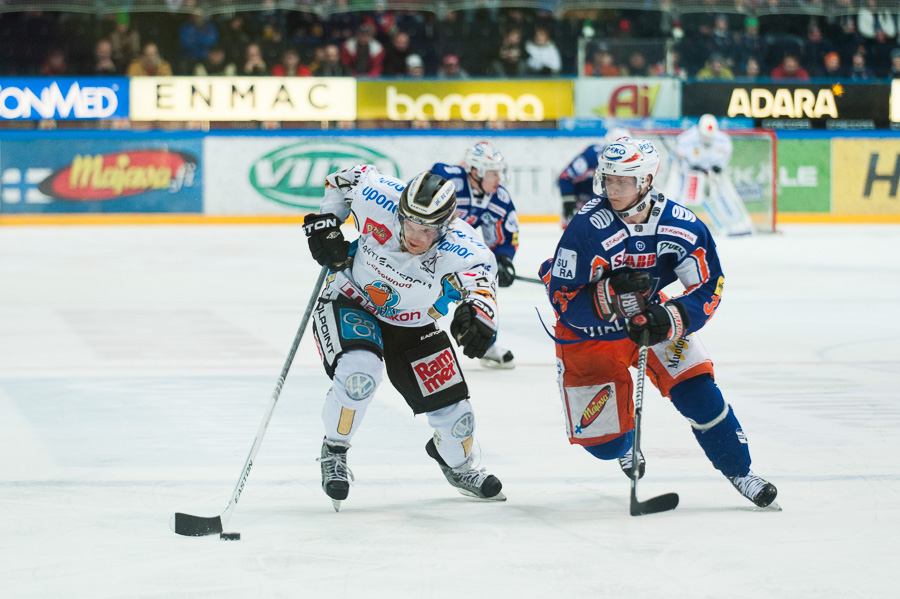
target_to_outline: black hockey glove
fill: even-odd
[[[566,195],[562,197],[562,208],[564,223],[570,222],[578,210],[574,195]]]
[[[711,169],[713,173],[717,173],[717,174],[722,172],[722,167],[718,166],[712,166],[712,168]]]
[[[463,350],[464,355],[470,358],[482,358],[493,341],[496,329],[493,319],[493,311],[486,305],[477,300],[463,302],[457,306],[453,319],[450,326],[450,331],[457,343]]]
[[[649,331],[648,346],[653,346],[664,341],[681,338],[686,335],[689,325],[689,317],[683,306],[678,301],[670,301],[663,304],[656,304],[649,307],[644,312],[633,317],[625,324],[628,337],[635,343],[640,345],[643,332]]]
[[[308,238],[309,248],[312,256],[321,266],[325,266],[334,271],[339,271],[348,267],[351,262],[349,258],[350,243],[344,239],[340,226],[341,222],[339,218],[332,214],[318,214],[312,213],[305,216],[303,228]]]
[[[618,318],[630,318],[639,314],[646,309],[646,297],[651,291],[653,284],[653,280],[649,273],[641,271],[631,271],[615,274],[608,278],[601,279],[594,284],[593,307],[595,316],[605,321],[610,322]]]
[[[497,278],[499,287],[508,287],[512,285],[515,279],[516,273],[512,258],[507,255],[498,255],[496,258],[498,270],[498,276]]]

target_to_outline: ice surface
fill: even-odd
[[[386,383],[378,392],[348,457],[357,481],[338,514],[321,490],[317,462],[322,433],[319,414],[328,385],[309,334],[304,339],[240,502],[226,529],[243,533],[241,542],[176,536],[167,526],[174,511],[213,517],[226,508],[318,274],[299,226],[0,227],[0,596],[13,598],[82,597],[429,597],[868,598],[897,596],[900,517],[900,268],[896,260],[900,226],[785,226],[783,235],[719,241],[727,280],[721,309],[701,335],[716,361],[717,379],[749,437],[756,471],[778,485],[782,513],[758,511],[708,464],[683,418],[648,384],[643,439],[648,464],[639,497],[677,491],[682,501],[674,512],[635,518],[628,515],[629,482],[615,463],[598,461],[565,439],[551,343],[533,309],[552,319],[540,285],[519,282],[501,292],[501,343],[516,351],[517,370],[485,371],[473,360],[464,364],[476,410],[482,463],[503,480],[507,503],[487,503],[464,498],[451,488],[423,449],[431,431]],[[525,225],[516,267],[527,277],[552,253],[560,231],[550,225]]]

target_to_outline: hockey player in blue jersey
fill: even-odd
[[[584,149],[560,174],[558,178],[558,185],[562,200],[562,227],[565,228],[582,206],[594,197],[593,184],[593,175],[599,163],[599,157],[607,145],[622,137],[630,137],[631,133],[627,129],[613,128],[608,131],[602,143],[593,144]]]
[[[753,473],[746,437],[735,414],[715,383],[712,360],[695,333],[711,319],[721,299],[724,281],[715,244],[706,226],[688,209],[667,198],[652,186],[659,168],[659,154],[651,141],[623,138],[604,148],[593,180],[597,195],[578,212],[562,235],[554,258],[546,261],[539,269],[558,319],[555,328],[557,363],[570,443],[582,445],[599,460],[619,459],[620,467],[629,475],[633,464],[632,445],[634,421],[633,384],[628,368],[636,365],[642,333],[649,331],[648,373],[652,382],[688,421],[697,440],[712,464],[730,480],[737,490],[759,507],[772,506],[778,492],[774,485]],[[669,298],[660,290],[678,280],[686,291]],[[645,464],[642,454],[637,464],[642,476]]]
[[[501,153],[488,142],[482,141],[467,149],[462,166],[437,163],[432,166],[431,172],[453,182],[457,191],[457,210],[461,218],[475,229],[480,228],[485,243],[494,253],[497,263],[497,282],[500,287],[508,287],[514,282],[516,273],[513,261],[518,245],[518,218],[509,192],[502,184],[505,179],[508,167]],[[479,362],[487,368],[510,369],[515,367],[513,352],[498,345],[495,337],[494,342]]]

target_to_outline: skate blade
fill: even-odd
[[[767,506],[757,508],[761,511],[774,511],[779,512],[783,511],[777,501],[773,501],[772,503]]]
[[[457,488],[457,491],[461,494],[468,497],[478,499],[484,501],[506,501],[507,499],[502,491],[496,495],[492,497],[483,497],[472,492],[461,488]]]
[[[340,510],[341,504],[341,500],[338,500],[332,499],[333,509],[334,507],[335,512],[339,512]]]
[[[506,362],[499,362],[485,359],[481,359],[480,363],[482,367],[495,370],[510,370],[516,367],[514,361]]]

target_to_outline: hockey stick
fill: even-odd
[[[630,515],[637,516],[667,511],[677,508],[679,497],[676,493],[669,493],[655,497],[642,502],[637,499],[636,489],[639,477],[640,435],[640,426],[642,411],[643,394],[647,363],[649,336],[649,330],[645,330],[642,334],[638,365],[638,369],[635,398],[635,412],[632,450],[633,454],[631,476]]]
[[[176,512],[169,525],[175,533],[187,536],[204,536],[222,533],[240,498],[244,486],[247,480],[278,400],[284,383],[315,305],[321,288],[328,271],[328,267],[322,267],[309,302],[277,382],[265,415],[260,425],[250,451],[230,500],[224,511],[216,517],[203,517]]]
[[[514,276],[515,280],[520,280],[526,282],[539,284],[543,285],[545,283],[541,279],[522,276],[518,274]]]

